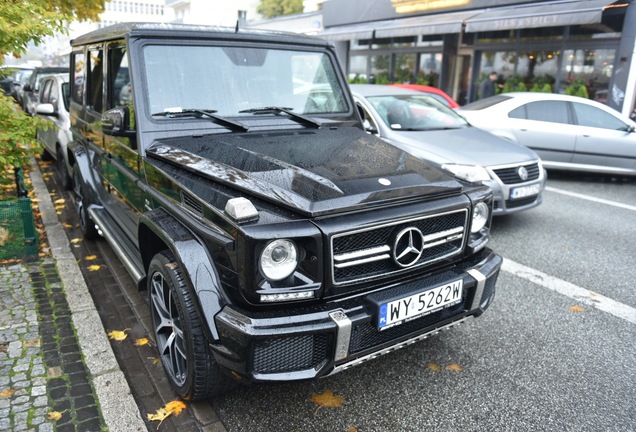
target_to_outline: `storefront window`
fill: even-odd
[[[390,83],[389,74],[390,68],[390,64],[391,56],[387,54],[388,55],[376,55],[371,57],[371,68],[370,72],[373,77],[373,83],[378,84],[386,84]]]
[[[419,67],[416,82],[419,84],[428,85],[436,87],[439,87],[439,81],[442,65],[442,53],[421,53],[419,61]]]
[[[585,85],[587,92],[589,98],[605,102],[607,98],[607,91],[612,73],[614,62],[615,50],[611,49],[579,49],[575,50],[565,50],[563,54],[563,65],[561,75],[559,93],[566,93],[571,92],[581,84]]]
[[[349,62],[349,73],[348,78],[351,83],[366,83],[368,79],[367,74],[367,61],[368,57],[365,55],[351,55]]]
[[[400,83],[411,83],[415,81],[415,76],[416,54],[400,54],[396,55],[395,68],[393,72],[393,82]]]
[[[521,77],[527,90],[538,92],[554,92],[554,87],[558,73],[558,61],[559,51],[548,51],[533,50],[520,53],[517,68],[517,72]]]

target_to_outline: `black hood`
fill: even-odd
[[[356,209],[399,200],[406,201],[458,194],[463,188],[453,177],[433,166],[357,128],[323,128],[318,130],[268,133],[218,134],[193,137],[173,138],[156,141],[147,151],[149,157],[165,161],[176,167],[189,171],[240,190],[243,195],[253,195],[309,216],[316,216]]]

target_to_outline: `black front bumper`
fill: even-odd
[[[473,257],[439,273],[387,286],[381,290],[362,294],[340,300],[330,301],[323,305],[293,309],[293,316],[288,309],[267,313],[250,313],[228,305],[215,318],[220,340],[210,346],[217,362],[222,367],[250,381],[284,381],[308,379],[332,374],[430,336],[444,329],[460,323],[471,317],[479,316],[490,304],[494,298],[496,281],[503,259],[487,248]],[[374,305],[378,300],[406,296],[423,291],[428,287],[432,288],[463,278],[463,288],[462,300],[457,304],[430,314],[381,331],[376,328],[377,309]]]

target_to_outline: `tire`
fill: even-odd
[[[185,279],[179,265],[170,251],[166,250],[153,257],[148,270],[148,292],[153,331],[159,356],[169,380],[177,394],[184,399],[194,401],[223,393],[235,386],[234,382],[220,370],[210,351],[201,320],[196,309]]]
[[[62,147],[61,146],[57,148],[57,159],[56,163],[58,171],[60,175],[63,188],[69,190],[72,188],[73,182],[71,178],[67,168],[66,159],[64,155]]]
[[[83,237],[90,240],[97,238],[99,234],[89,215],[86,205],[84,188],[82,186],[82,181],[78,170],[76,169],[73,173],[73,189],[76,211]]]

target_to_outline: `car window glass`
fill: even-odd
[[[564,101],[537,101],[526,104],[527,119],[531,120],[566,124],[570,123],[568,119],[568,112],[567,103]]]
[[[83,96],[86,80],[84,53],[75,53],[73,57],[72,74],[71,80],[72,86],[72,100],[82,105],[83,101]]]
[[[348,108],[342,87],[331,58],[326,53],[277,49],[233,47],[148,45],[144,48],[143,60],[146,76],[144,94],[148,97],[150,113],[157,113],[173,107],[207,109],[212,109],[222,116],[237,116],[243,110],[274,106],[291,108],[297,114],[346,112]]]
[[[102,112],[103,80],[103,50],[91,50],[89,53],[88,64],[89,62],[89,73],[88,82],[87,105],[97,112]]]
[[[577,103],[573,103],[573,106],[576,117],[576,121],[578,125],[590,127],[617,130],[626,130],[627,124],[609,113],[595,107],[585,104]]]
[[[47,80],[41,90],[40,98],[40,102],[43,103],[50,103],[50,95],[52,80]]]
[[[366,99],[373,105],[385,124],[395,130],[427,130],[465,127],[467,124],[466,120],[454,111],[430,96],[420,93],[420,94],[371,96]]]
[[[56,111],[58,110],[58,106],[60,95],[59,96],[59,91],[57,83],[54,79],[51,79],[47,81],[47,86],[48,84],[50,90],[49,97],[49,103],[51,103]]]
[[[369,112],[362,104],[358,103],[356,103],[358,110],[361,115],[365,129],[366,129],[370,127],[374,128],[376,131],[379,130],[378,125],[375,121],[372,116]]]
[[[121,46],[110,46],[108,53],[109,58],[108,91],[108,109],[132,103],[132,87],[130,81],[128,62],[125,47]]]
[[[511,118],[523,119],[527,119],[527,116],[526,105],[521,105],[523,106],[518,107],[513,110],[509,112],[508,117]]]
[[[62,83],[61,89],[62,93],[62,97],[64,105],[66,111],[69,111],[69,83]]]

